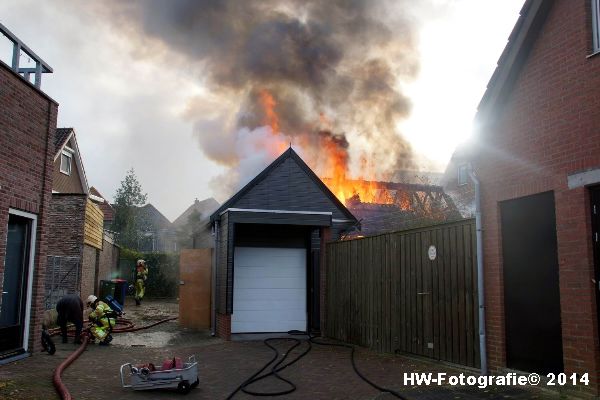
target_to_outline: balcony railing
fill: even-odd
[[[0,32],[13,43],[13,47],[12,62],[11,66],[13,70],[24,77],[28,81],[30,81],[30,75],[34,74],[34,86],[40,89],[42,73],[52,73],[53,69],[36,54],[9,30],[4,25],[0,23]],[[25,67],[20,67],[19,65],[21,53],[25,53],[35,64],[35,68]]]

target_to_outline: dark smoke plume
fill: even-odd
[[[294,144],[302,147],[303,156],[319,171],[319,139],[324,131],[333,132],[332,136],[346,145],[342,148],[353,158],[366,157],[379,168],[382,175],[416,167],[411,147],[398,132],[396,124],[410,114],[410,100],[401,91],[401,85],[414,79],[418,73],[419,65],[415,47],[415,23],[410,13],[412,1],[406,0],[291,0],[287,1],[201,0],[140,0],[124,2],[115,0],[108,9],[112,20],[125,32],[139,42],[142,56],[146,56],[156,43],[163,45],[169,53],[189,64],[191,73],[200,74],[199,79],[216,95],[232,99],[240,105],[233,119],[231,114],[208,121],[200,110],[194,118],[203,151],[213,160],[238,170],[250,151],[244,146],[258,138],[273,139],[261,129],[268,117],[260,100],[260,93],[266,90],[273,96],[281,133]],[[193,106],[187,115],[194,115]]]

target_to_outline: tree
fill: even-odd
[[[145,204],[148,195],[144,193],[132,167],[127,173],[125,177],[121,182],[121,186],[117,189],[114,200],[114,204],[115,214],[112,228],[117,235],[118,243],[126,248],[137,249],[139,241],[147,227],[144,216],[140,211],[140,207]]]

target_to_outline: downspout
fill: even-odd
[[[480,362],[480,371],[482,375],[486,375],[488,370],[487,365],[486,340],[486,333],[485,326],[486,322],[485,315],[484,277],[483,258],[482,216],[481,209],[481,199],[480,182],[473,170],[472,166],[469,167],[469,176],[474,185],[475,191],[475,209],[476,231],[477,263],[477,285],[478,289],[479,325]]]
[[[216,296],[216,274],[218,258],[218,253],[220,241],[219,229],[219,225],[216,220],[214,223],[214,232],[213,230],[214,239],[213,260],[211,268],[211,336],[215,337],[216,333],[216,306],[215,302]]]

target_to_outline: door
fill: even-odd
[[[597,315],[597,320],[600,325],[600,186],[590,188],[592,232],[592,239],[594,259],[594,271],[596,291]]]
[[[296,248],[266,248],[236,247],[234,258],[234,279],[233,296],[232,333],[285,332],[292,330],[306,331],[307,327],[307,303],[306,249]]]
[[[203,329],[209,329],[211,325],[211,297],[212,275],[212,249],[206,248],[204,249],[182,249],[179,258],[179,272],[180,276],[179,297],[179,322],[183,327],[200,330]]]
[[[0,307],[0,353],[6,353],[23,348],[27,294],[28,269],[30,253],[29,249],[31,220],[26,218],[10,214],[8,225],[4,275],[2,285],[2,297]]]
[[[554,195],[552,191],[501,203],[502,244],[504,287],[506,350],[507,366],[518,370],[541,373],[558,372],[563,370],[562,338],[561,333],[559,284]]]

